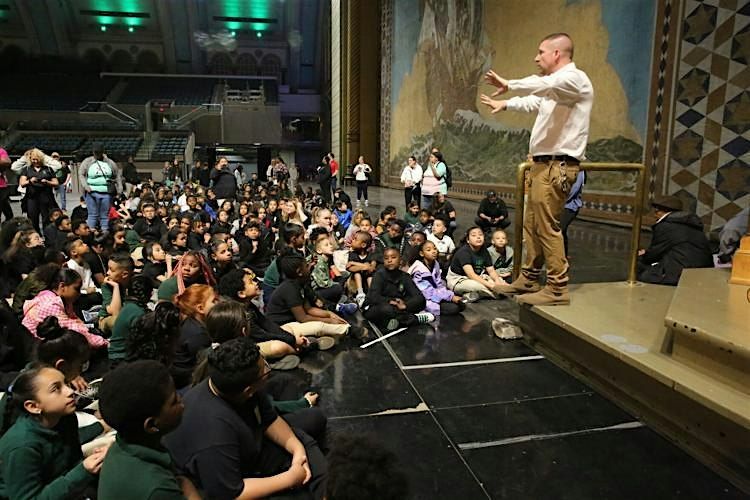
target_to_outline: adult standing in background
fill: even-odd
[[[56,205],[53,189],[59,184],[54,173],[61,168],[60,162],[45,154],[40,150],[35,148],[25,152],[23,156],[13,163],[11,169],[19,175],[19,186],[26,189],[23,202],[27,214],[37,232],[40,232],[39,218],[41,215],[43,223],[47,222],[49,213]]]
[[[98,224],[102,232],[107,232],[109,227],[109,219],[108,215],[112,200],[112,196],[122,192],[122,179],[121,172],[114,161],[107,157],[101,143],[94,143],[92,155],[83,160],[79,168],[79,182],[81,191],[85,193],[85,199],[88,212],[87,225],[94,230]]]
[[[521,276],[512,283],[501,287],[501,292],[508,294],[526,294],[518,297],[517,302],[530,305],[569,304],[568,281],[569,265],[565,254],[563,237],[560,227],[560,216],[571,187],[575,182],[588,140],[590,118],[594,97],[593,87],[587,75],[576,67],[573,61],[574,46],[571,37],[564,33],[554,33],[541,40],[535,60],[542,76],[534,75],[518,80],[507,80],[491,70],[486,75],[487,82],[498,88],[491,96],[481,95],[481,101],[495,113],[506,110],[538,113],[531,133],[529,150],[534,162],[528,177],[529,193],[523,229],[526,254]],[[491,99],[510,90],[527,95],[506,100]],[[544,264],[547,268],[546,286],[541,289],[538,281]]]
[[[230,171],[227,158],[225,157],[220,157],[215,167],[211,172],[210,177],[212,187],[217,198],[219,207],[225,200],[235,201],[237,189],[237,182],[233,172]]]
[[[322,160],[318,170],[318,182],[324,201],[330,206],[332,198],[331,185],[332,174],[331,173],[330,162],[327,155],[322,158]]]
[[[203,163],[199,160],[197,160],[193,168],[192,173],[192,180],[205,188],[209,187],[210,183],[210,172],[208,163]]]
[[[332,178],[331,179],[331,191],[334,192],[336,191],[338,178],[339,164],[335,159],[335,156],[333,152],[328,153]]]
[[[138,183],[139,185],[139,179],[136,166],[135,166],[133,157],[129,156],[127,161],[123,169],[123,179],[125,183],[125,192],[128,196]]]
[[[429,157],[428,166],[424,169],[422,181],[422,206],[428,207],[432,204],[433,198],[437,193],[447,194],[447,186],[445,178],[447,172],[447,168],[443,160],[442,152],[433,149]]]
[[[404,186],[404,192],[405,206],[408,211],[409,203],[413,200],[421,207],[421,185],[423,174],[422,166],[418,164],[414,156],[410,156],[407,161],[407,164],[402,171],[400,180]]]
[[[368,181],[369,175],[372,171],[371,167],[365,163],[363,156],[359,156],[358,163],[353,170],[357,187],[357,206],[361,206],[361,198],[364,197],[365,201],[365,206],[369,206],[368,193]]]
[[[580,170],[577,175],[576,180],[570,189],[560,220],[560,226],[564,241],[564,249],[567,260],[569,258],[569,248],[567,230],[569,226],[577,216],[582,206],[582,192],[586,177],[585,171]]]
[[[299,178],[299,167],[297,163],[293,163],[289,168],[289,188],[293,194],[294,193],[298,184]]]
[[[60,210],[66,211],[66,192],[70,187],[71,177],[71,173],[70,169],[65,161],[61,161],[59,153],[53,152],[50,156],[61,163],[61,168],[55,174],[58,181],[58,185],[56,188],[58,195],[58,202]]]
[[[10,194],[10,189],[8,186],[8,182],[7,174],[11,166],[11,160],[6,150],[0,147],[0,213],[5,217],[6,221],[13,218],[13,213],[9,198]]]

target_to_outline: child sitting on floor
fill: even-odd
[[[427,239],[435,245],[438,251],[438,261],[444,274],[446,273],[454,252],[455,252],[455,245],[451,237],[446,234],[448,226],[447,221],[443,218],[438,217],[433,221],[432,232],[428,234]]]
[[[347,269],[351,274],[350,279],[357,291],[355,301],[361,308],[367,295],[365,292],[369,287],[372,281],[372,275],[376,271],[377,263],[376,258],[370,250],[371,247],[372,237],[368,232],[360,231],[355,235],[351,245],[351,251],[348,258]]]
[[[512,282],[513,262],[513,248],[507,244],[507,234],[501,229],[496,229],[492,235],[492,245],[487,248],[488,252],[492,261],[493,266],[500,277],[508,283]]]
[[[335,282],[333,276],[340,275],[340,271],[333,265],[333,256],[334,248],[330,237],[322,237],[315,243],[314,265],[311,276],[311,281],[312,287],[319,296],[325,300],[337,304],[343,295],[343,288],[340,283]]]
[[[393,248],[386,248],[383,254],[383,267],[375,272],[365,301],[364,315],[367,319],[380,326],[384,326],[388,331],[396,329],[399,325],[407,326],[434,321],[434,314],[422,312],[426,304],[425,299],[408,274],[400,270],[401,258],[399,251]]]
[[[455,315],[466,309],[462,297],[449,290],[441,275],[441,268],[437,261],[438,255],[437,247],[430,240],[418,247],[414,249],[410,262],[409,273],[417,287],[426,299],[426,311],[436,316],[445,315]]]
[[[404,217],[404,221],[406,222],[407,226],[413,227],[419,224],[419,216],[420,208],[418,203],[412,200],[409,204],[407,211]]]

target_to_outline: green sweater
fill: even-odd
[[[98,499],[103,500],[132,499],[165,500],[171,499],[180,500],[185,498],[175,475],[170,454],[164,449],[154,449],[144,446],[128,443],[118,435],[115,442],[109,449],[102,466],[98,488]]]
[[[125,359],[127,350],[127,339],[137,319],[145,315],[147,311],[139,304],[132,301],[126,301],[115,321],[108,351],[108,356],[110,360],[120,360]]]
[[[72,414],[62,418],[56,427],[49,429],[44,427],[35,419],[27,415],[21,416],[0,440],[0,497],[12,500],[29,499],[64,499],[80,495],[85,487],[92,483],[94,478],[83,466],[76,416]]]

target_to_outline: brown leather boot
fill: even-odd
[[[510,284],[501,283],[494,286],[493,290],[496,294],[499,293],[507,295],[512,295],[538,292],[542,288],[538,282],[529,280],[522,275],[520,276]]]
[[[516,297],[516,302],[523,305],[539,306],[546,305],[570,305],[570,297],[567,288],[562,290],[554,290],[548,287],[545,287],[537,292]]]

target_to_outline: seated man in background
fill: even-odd
[[[477,211],[477,217],[474,223],[486,232],[494,228],[504,229],[510,225],[510,221],[508,217],[508,211],[504,202],[500,199],[495,191],[487,191],[485,198],[481,201]]]
[[[648,249],[639,249],[638,280],[649,283],[669,285],[677,285],[683,269],[713,267],[713,260],[708,240],[703,231],[703,224],[697,215],[682,210],[682,203],[679,198],[672,196],[655,197],[652,205],[657,221],[653,226],[651,243]]]

